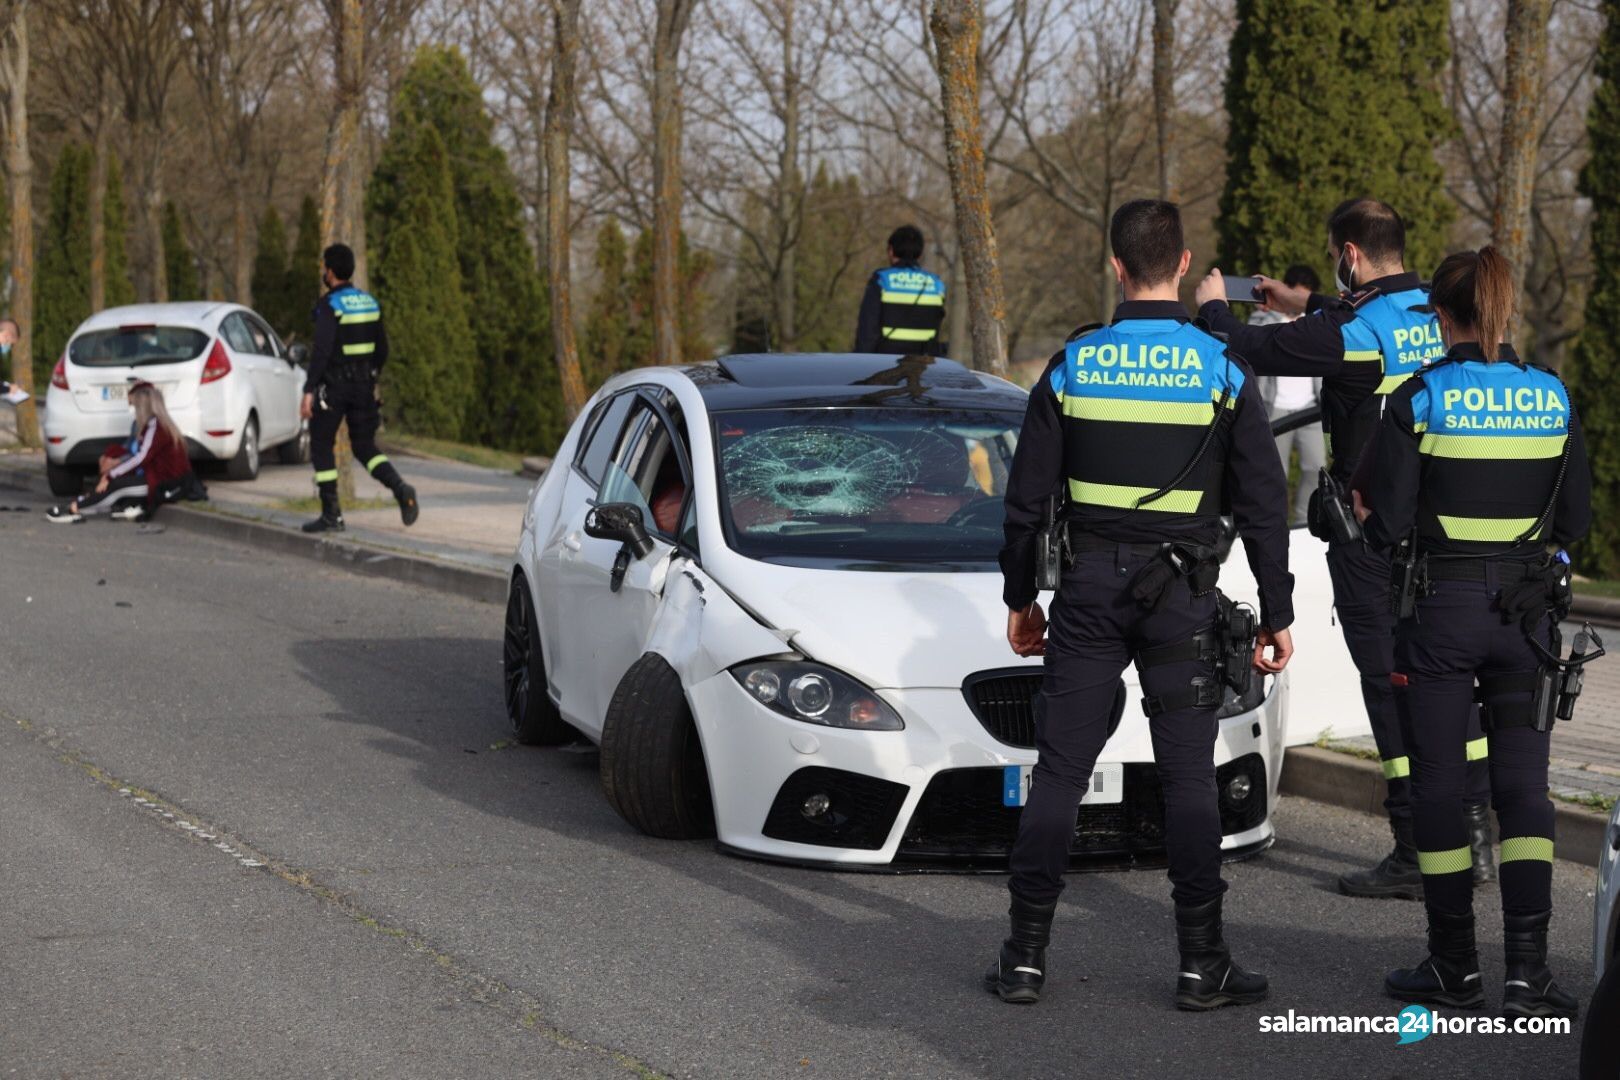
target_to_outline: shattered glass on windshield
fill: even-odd
[[[827,426],[793,426],[768,429],[746,436],[724,447],[723,457],[731,499],[761,498],[776,506],[801,514],[848,516],[871,514],[924,475],[930,462],[964,461],[963,452],[932,432],[919,430],[880,436]]]

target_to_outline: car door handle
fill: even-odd
[[[563,546],[571,551],[578,552],[582,550],[582,542],[578,533],[573,533],[566,536],[563,541]]]

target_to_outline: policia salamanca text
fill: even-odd
[[[1260,1033],[1297,1034],[1341,1034],[1354,1033],[1401,1034],[1405,1020],[1401,1014],[1375,1016],[1321,1015],[1300,1014],[1291,1009],[1284,1015],[1265,1015],[1258,1018]],[[1515,1017],[1442,1014],[1434,1010],[1430,1016],[1430,1034],[1500,1035],[1547,1034],[1571,1034],[1572,1023],[1569,1017]]]

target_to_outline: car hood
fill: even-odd
[[[808,656],[855,676],[874,688],[959,688],[967,675],[980,670],[1040,663],[1014,655],[1005,640],[1007,611],[1001,599],[1002,579],[998,573],[910,573],[810,569],[755,563],[740,575],[748,580],[725,582],[746,605],[776,628],[789,634],[793,646]]]

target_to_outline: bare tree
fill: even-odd
[[[999,261],[986,183],[979,97],[978,54],[982,31],[982,8],[980,0],[935,0],[929,23],[935,41],[947,156],[956,211],[957,232],[962,246],[975,368],[1003,376],[1007,373],[1007,343],[1005,327],[1005,304]]]
[[[1159,197],[1165,200],[1174,200],[1174,166],[1173,161],[1174,139],[1176,47],[1175,21],[1180,0],[1153,0],[1154,17],[1152,30],[1153,56],[1152,76],[1155,126],[1157,136]]]
[[[579,51],[579,21],[581,0],[552,0],[553,49],[550,90],[545,121],[545,142],[548,238],[547,251],[555,355],[567,419],[571,423],[585,406],[586,395],[574,329],[571,293],[570,241],[570,140],[575,114],[575,67]]]
[[[652,102],[653,124],[653,198],[652,317],[655,358],[661,364],[681,363],[679,304],[679,263],[681,220],[681,88],[678,71],[682,40],[691,20],[695,0],[658,0],[653,55],[654,84]]]
[[[1506,27],[1506,76],[1499,158],[1499,174],[1492,223],[1493,241],[1511,263],[1516,294],[1522,290],[1529,249],[1529,230],[1540,126],[1539,115],[1542,104],[1551,0],[1508,0]]]
[[[34,390],[31,350],[31,330],[33,319],[34,261],[32,203],[32,171],[29,141],[27,92],[29,79],[29,0],[7,0],[0,4],[0,89],[5,95],[4,121],[6,146],[5,165],[11,208],[11,236],[10,267],[11,316],[19,325],[19,337],[11,352],[11,382],[32,394]],[[38,423],[33,396],[17,408],[17,436],[23,446],[39,446]]]

